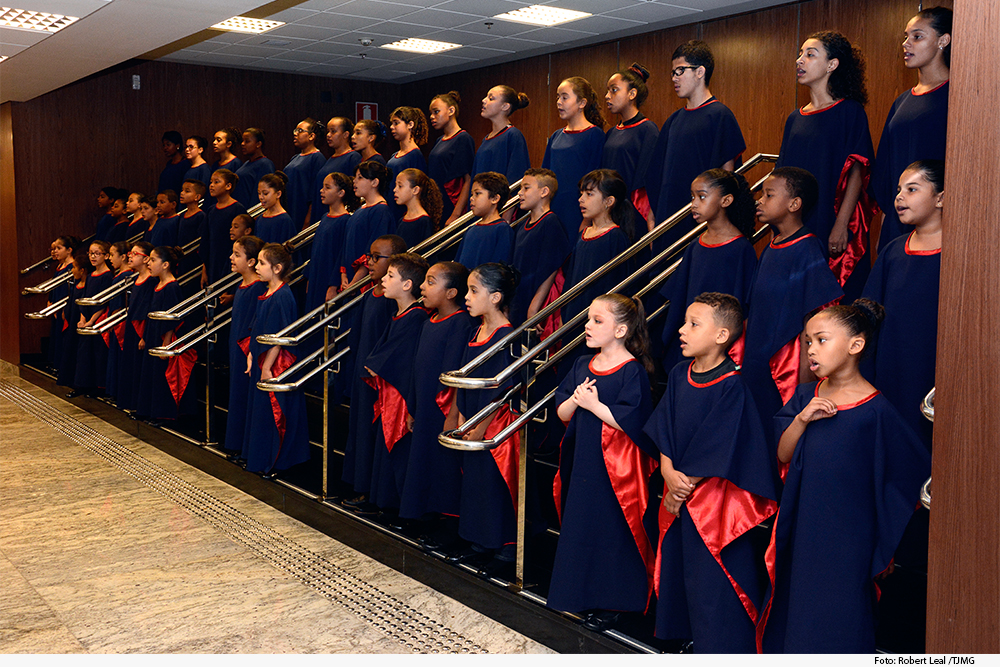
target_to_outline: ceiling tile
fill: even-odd
[[[569,29],[592,32],[596,34],[601,34],[612,33],[624,30],[634,29],[646,25],[645,22],[624,19],[613,16],[605,15],[600,15],[586,18],[559,26]]]
[[[435,6],[436,9],[466,13],[486,17],[490,17],[537,3],[533,0],[448,0]]]
[[[684,16],[700,13],[699,10],[691,9],[655,2],[641,2],[632,7],[610,12],[609,15],[619,18],[650,23],[655,23],[674,19]]]
[[[329,13],[341,14],[369,18],[375,18],[384,20],[403,17],[415,11],[419,12],[420,8],[409,5],[390,2],[379,2],[375,0],[354,0],[338,7]]]
[[[434,8],[420,10],[406,15],[402,20],[411,23],[431,27],[437,29],[448,28],[452,28],[475,21],[482,21],[481,17],[469,14],[443,11]]]
[[[362,49],[361,45],[356,42],[352,44],[330,41],[324,41],[322,42],[316,42],[305,46],[298,50],[338,56],[355,54]]]
[[[305,25],[324,28],[331,28],[343,30],[356,30],[366,28],[379,23],[381,19],[373,19],[360,17],[356,17],[333,13],[317,13],[298,23]]]
[[[376,45],[383,44],[400,39],[405,38],[423,37],[433,30],[426,26],[394,21],[385,21],[364,30],[364,35],[374,38]],[[387,39],[378,39],[378,36],[383,36]]]
[[[479,35],[484,38],[489,38],[513,36],[522,34],[537,29],[537,27],[523,24],[494,19],[490,17],[479,18],[456,27],[455,29],[474,34]],[[493,22],[492,26],[488,27],[484,24],[488,21]]]
[[[329,76],[341,76],[353,71],[353,67],[347,65],[335,63],[329,63],[325,64],[310,66],[302,70],[301,73],[315,74]]]
[[[241,44],[227,46],[214,52],[213,54],[264,58],[277,55],[287,50],[281,47],[254,46]]]
[[[254,68],[274,71],[291,72],[297,72],[313,65],[315,63],[309,63],[294,61],[275,59],[277,58],[268,58],[257,61],[254,65]]]
[[[281,21],[287,23],[292,23],[304,20],[317,13],[315,10],[307,10],[296,7],[293,7],[268,16],[262,17],[270,20]]]
[[[552,5],[567,9],[586,12],[597,15],[611,13],[618,10],[635,6],[639,4],[648,4],[648,0],[542,0],[534,4],[548,5]]]
[[[341,32],[333,28],[325,27],[321,28],[297,24],[286,24],[268,32],[264,35],[275,36],[284,36],[302,39],[313,40],[323,40]]]
[[[352,1],[353,0],[309,0],[296,5],[296,9],[319,11],[326,11],[335,8]]]
[[[282,60],[291,60],[304,63],[318,64],[319,63],[326,63],[338,57],[334,55],[296,49],[283,52],[273,57]]]
[[[196,59],[197,64],[208,65],[248,67],[262,58],[227,54],[221,54],[217,53],[197,53]],[[189,62],[193,60],[192,58],[184,58]],[[178,54],[171,54],[173,56]]]

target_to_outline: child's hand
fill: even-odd
[[[814,397],[800,413],[797,417],[800,421],[807,424],[811,422],[835,416],[837,413],[837,405],[832,401],[826,398],[818,397]]]
[[[679,502],[684,502],[693,490],[694,486],[686,475],[679,471],[675,470],[669,470],[663,472],[664,481],[669,493],[663,495],[667,496],[671,496]]]
[[[247,357],[247,361],[245,373],[246,374],[250,375],[251,374],[252,362],[252,358],[250,354],[248,354]]]
[[[373,377],[378,377],[376,373],[366,366],[365,365],[365,370]]]
[[[326,291],[325,300],[328,301],[332,300],[336,295],[338,290],[336,286],[331,285]]]
[[[663,504],[666,510],[675,516],[679,516],[680,508],[683,502],[674,498],[669,494],[665,494],[663,497]]]
[[[143,339],[140,339],[138,345],[138,349],[140,350],[144,350],[145,348],[145,343]]]
[[[234,301],[234,296],[230,294],[225,294],[220,297],[220,306],[225,306],[229,304]]]
[[[573,399],[577,405],[592,412],[600,404],[598,392],[596,388],[596,379],[590,379],[589,377],[574,390]]]
[[[413,429],[414,419],[411,415],[407,414],[405,420],[406,429],[412,432]]]
[[[264,367],[266,368],[262,368],[261,375],[261,380],[266,381],[272,379],[273,377],[271,370],[272,369],[268,367]]]

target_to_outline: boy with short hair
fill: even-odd
[[[390,256],[386,275],[380,279],[385,297],[395,302],[397,311],[364,363],[371,377],[366,380],[379,393],[374,407],[375,425],[375,440],[369,501],[384,510],[399,508],[409,456],[414,406],[406,403],[403,395],[410,395],[409,387],[412,383],[416,350],[422,328],[430,313],[417,302],[421,294],[420,289],[429,266],[428,262],[419,255],[407,252]]]
[[[749,295],[749,313],[747,321],[743,375],[756,403],[770,441],[773,417],[793,394],[798,383],[815,379],[808,368],[800,341],[805,316],[812,311],[836,303],[844,294],[827,263],[821,243],[801,221],[818,200],[818,185],[815,178],[806,170],[794,167],[775,168],[765,181],[757,205],[757,219],[771,226],[774,237],[760,256]]]
[[[753,401],[728,350],[743,331],[743,315],[740,301],[731,295],[711,292],[698,295],[687,309],[680,335],[683,356],[689,358],[670,370],[666,392],[644,429],[660,449],[661,473],[664,479],[663,501],[659,513],[659,548],[654,578],[657,593],[656,636],[662,639],[692,639],[697,653],[753,653],[756,649],[755,626],[764,595],[757,578],[755,554],[746,532],[777,512],[774,457],[770,453]]]
[[[166,190],[157,194],[155,208],[158,219],[155,223],[151,223],[149,228],[142,239],[152,244],[154,248],[164,245],[173,247],[178,245],[179,229],[179,217],[176,212],[178,201],[177,193],[172,190]]]
[[[660,131],[644,185],[659,224],[690,202],[690,186],[695,177],[707,170],[720,167],[731,171],[738,165],[746,144],[734,114],[711,94],[709,85],[714,69],[714,58],[708,44],[699,40],[692,40],[679,46],[672,55],[672,79],[677,96],[687,101],[686,108],[678,110],[669,117]],[[694,220],[689,217],[670,230],[655,243],[655,251],[663,250],[693,228]]]
[[[471,270],[484,263],[493,262],[510,263],[514,239],[514,232],[508,223],[500,217],[499,209],[506,201],[509,196],[509,184],[505,176],[496,172],[482,172],[475,177],[471,187],[469,203],[471,213],[480,218],[477,223],[468,228],[458,248],[455,260]]]
[[[206,191],[205,185],[199,180],[189,179],[184,181],[178,198],[180,205],[184,206],[185,210],[179,221],[178,244],[182,247],[199,237],[200,227],[204,224],[205,214],[199,205]]]

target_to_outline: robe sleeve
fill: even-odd
[[[625,374],[622,390],[616,398],[615,403],[608,406],[620,428],[636,445],[650,456],[659,460],[659,452],[653,442],[646,435],[643,430],[652,408],[649,381],[647,373],[639,360],[627,364],[622,370]],[[606,401],[608,397],[603,397],[602,402]]]

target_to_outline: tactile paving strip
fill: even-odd
[[[0,396],[104,459],[141,483],[165,496],[276,567],[287,572],[302,582],[416,653],[488,653],[483,648],[469,639],[303,547],[191,484],[153,464],[126,447],[108,438],[76,419],[63,414],[22,389],[0,380]]]

